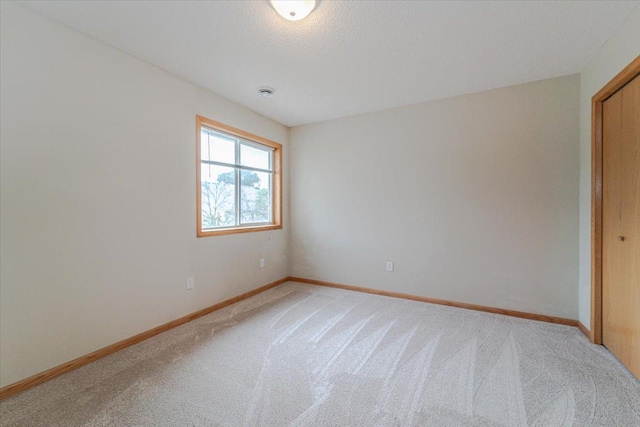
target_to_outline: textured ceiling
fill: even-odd
[[[292,126],[416,103],[579,72],[639,2],[635,1],[547,2],[479,2],[363,1],[321,1],[308,18],[297,22],[286,21],[274,12],[267,0],[249,1],[45,1],[21,2],[27,6],[120,49],[167,70],[286,125]],[[268,100],[257,95],[257,86],[275,87],[276,95]]]

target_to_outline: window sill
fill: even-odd
[[[213,230],[198,230],[197,234],[197,238],[221,235],[235,234],[251,232],[264,231],[271,230],[282,229],[282,225],[269,224],[269,225],[256,226],[240,227],[228,228]]]

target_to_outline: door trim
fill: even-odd
[[[626,67],[593,96],[591,104],[592,115],[591,119],[592,129],[591,135],[592,163],[591,195],[592,199],[591,208],[591,321],[590,340],[596,344],[602,344],[602,241],[603,189],[603,122],[602,118],[603,110],[603,102],[640,74],[640,56],[638,56]]]

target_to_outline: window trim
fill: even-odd
[[[201,116],[196,114],[196,205],[197,237],[203,237],[261,231],[282,229],[282,145],[273,141],[267,139]],[[205,127],[239,137],[260,145],[269,147],[273,149],[273,166],[272,181],[271,185],[272,189],[271,213],[272,223],[264,225],[243,225],[214,229],[203,229],[202,224],[201,164],[201,127]]]

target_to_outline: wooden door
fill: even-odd
[[[602,265],[603,283],[602,287],[603,343],[636,377],[640,379],[640,75],[615,93],[603,103],[603,168]]]

